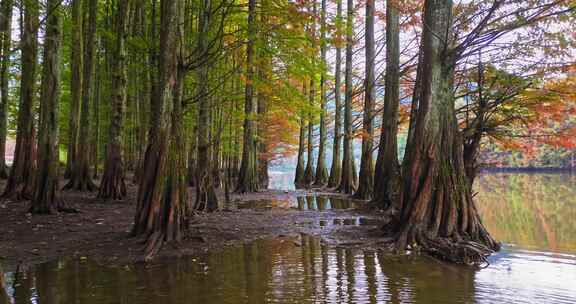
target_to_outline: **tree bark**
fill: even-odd
[[[409,144],[414,145],[411,154],[407,155],[407,169],[404,179],[405,188],[403,194],[404,203],[399,221],[392,224],[393,230],[397,231],[396,247],[402,251],[409,245],[417,244],[430,254],[449,261],[468,264],[485,262],[486,256],[499,249],[499,245],[488,233],[482,224],[472,198],[472,194],[464,169],[461,133],[460,135],[454,108],[453,86],[455,59],[449,48],[452,24],[452,0],[427,0],[425,3],[424,16],[423,50],[421,86],[418,110],[415,119],[413,139]]]
[[[254,192],[258,191],[257,160],[257,142],[254,134],[256,129],[254,124],[255,118],[255,112],[257,109],[253,83],[254,77],[254,47],[257,31],[255,22],[256,8],[256,0],[248,0],[248,39],[246,53],[246,75],[245,98],[245,108],[243,148],[242,157],[238,181],[235,192],[242,193]]]
[[[341,64],[342,60],[341,55],[341,47],[342,15],[342,0],[338,0],[337,3],[336,28],[336,40],[335,45],[336,51],[335,74],[335,86],[334,90],[335,108],[334,136],[333,143],[333,154],[330,175],[328,183],[328,187],[333,188],[339,186],[342,173],[341,152],[341,143],[342,139],[341,126],[342,121],[341,114]]]
[[[74,211],[74,209],[66,207],[58,195],[59,165],[58,136],[58,104],[60,89],[60,52],[61,36],[59,0],[47,0],[47,17],[44,43],[43,64],[39,126],[38,143],[39,155],[35,189],[29,210],[31,214],[49,214],[61,211]]]
[[[75,163],[75,159],[77,152],[79,131],[80,113],[80,109],[82,94],[82,81],[83,59],[83,41],[82,0],[71,0],[72,14],[71,41],[71,56],[70,60],[71,64],[71,94],[69,120],[67,160],[64,177],[68,178],[72,175],[72,171]]]
[[[366,0],[365,17],[366,17],[365,24],[365,56],[366,60],[365,69],[365,83],[363,123],[362,146],[362,151],[360,167],[358,188],[353,197],[367,200],[372,198],[373,192],[373,159],[372,155],[373,143],[373,119],[375,92],[375,52],[374,29],[374,15],[375,11],[374,4],[374,0]]]
[[[5,0],[1,2],[0,9],[0,178],[5,180],[8,176],[8,170],[5,159],[7,132],[7,115],[9,99],[9,75],[8,71],[10,63],[11,43],[11,23],[13,7],[13,0]]]
[[[348,194],[352,194],[356,188],[356,179],[353,148],[352,115],[352,108],[353,86],[352,81],[353,37],[354,33],[353,26],[354,17],[353,0],[347,0],[346,40],[346,53],[345,76],[345,96],[344,131],[344,142],[342,168],[342,174],[338,191]]]
[[[384,209],[393,206],[398,212],[402,207],[401,182],[401,170],[397,153],[398,110],[399,104],[400,57],[399,40],[399,12],[394,1],[388,0],[386,10],[386,64],[385,87],[384,106],[378,155],[376,165],[374,187],[375,191],[374,196],[374,202],[380,208]]]
[[[152,117],[148,145],[146,151],[144,165],[139,183],[136,214],[132,231],[132,236],[141,236],[146,237],[145,258],[150,259],[155,256],[165,242],[180,241],[184,224],[185,188],[184,175],[180,166],[183,160],[178,150],[183,141],[179,140],[181,129],[179,113],[172,113],[180,110],[180,104],[174,104],[174,94],[178,68],[177,55],[178,44],[177,33],[177,0],[161,0],[160,52],[158,57],[158,82],[152,106]]]
[[[78,144],[69,182],[64,186],[64,190],[91,191],[95,190],[97,186],[93,183],[90,171],[90,139],[89,135],[90,127],[90,103],[92,95],[92,80],[94,68],[94,58],[96,25],[98,12],[97,7],[98,0],[88,0],[88,18],[85,30],[84,43],[82,86],[81,94],[82,100],[80,107],[80,115]]]
[[[116,16],[116,36],[115,57],[112,75],[112,90],[111,119],[109,133],[109,142],[107,148],[103,175],[97,197],[101,199],[123,200],[126,195],[126,188],[122,152],[122,143],[121,139],[127,92],[127,80],[125,40],[128,33],[128,17],[130,13],[130,7],[131,3],[129,0],[119,1]]]
[[[16,144],[13,163],[2,198],[19,200],[30,199],[33,193],[34,187],[34,173],[36,166],[36,152],[34,122],[34,118],[32,112],[34,102],[38,44],[37,40],[39,24],[39,2],[31,0],[29,1],[24,1],[24,19],[22,32],[21,51],[22,71],[20,94],[20,99],[18,115]]]
[[[321,108],[320,119],[320,133],[318,157],[314,185],[318,187],[326,185],[329,177],[325,162],[326,131],[326,64],[327,66],[326,57],[326,0],[322,0],[321,5],[321,61],[322,67],[320,83],[320,104]]]

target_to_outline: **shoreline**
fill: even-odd
[[[309,191],[298,190],[294,191],[270,190],[249,194],[231,196],[232,205],[219,212],[197,215],[189,219],[188,228],[184,233],[182,242],[178,244],[165,244],[153,262],[179,257],[204,255],[213,250],[265,238],[284,237],[303,234],[321,237],[326,244],[338,246],[360,246],[364,248],[385,249],[380,228],[386,222],[382,214],[365,208],[317,211],[296,209],[285,206],[296,203],[298,196],[318,195],[324,197],[344,198],[346,196],[321,189]],[[93,198],[96,193],[62,192],[62,198],[77,207],[81,213],[34,216],[26,213],[28,202],[0,202],[0,258],[4,271],[8,272],[63,258],[92,259],[109,263],[123,264],[143,262],[143,240],[129,237],[135,210],[136,186],[129,184],[127,200],[120,202],[103,202]],[[244,209],[245,205],[254,202],[274,201],[283,206],[277,208],[261,208]],[[189,199],[193,199],[193,188],[189,188]],[[363,222],[363,224],[344,224],[352,220],[356,223]]]

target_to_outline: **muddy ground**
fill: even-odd
[[[0,263],[4,265],[6,271],[63,257],[90,258],[112,263],[142,262],[142,240],[129,237],[135,210],[136,185],[129,185],[129,196],[124,202],[105,202],[94,199],[96,193],[62,192],[63,199],[77,208],[81,213],[34,216],[27,213],[28,202],[0,201]],[[223,210],[215,213],[198,215],[189,220],[189,228],[185,233],[184,240],[179,244],[166,245],[158,255],[157,260],[187,255],[204,255],[210,250],[262,238],[300,234],[307,234],[322,237],[324,242],[336,246],[355,246],[380,248],[384,246],[380,226],[384,223],[382,215],[367,208],[317,211],[303,211],[293,207],[298,196],[313,195],[329,195],[338,197],[340,195],[323,192],[285,191],[269,190],[262,192],[244,195],[233,194],[231,198],[232,204],[225,206]],[[361,202],[357,202],[356,206],[366,206]],[[190,188],[190,200],[193,192]]]

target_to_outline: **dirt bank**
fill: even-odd
[[[5,271],[13,270],[18,265],[29,265],[43,262],[66,256],[81,258],[85,257],[121,263],[140,261],[142,257],[142,241],[129,236],[135,209],[135,197],[136,187],[131,184],[126,202],[104,202],[94,199],[95,193],[63,192],[63,198],[74,205],[81,211],[77,214],[62,214],[42,216],[32,216],[26,213],[29,202],[0,202],[0,261],[5,267]],[[359,209],[327,210],[299,210],[297,197],[314,193],[298,191],[266,191],[258,193],[243,195],[232,195],[233,204],[226,206],[225,210],[216,213],[199,215],[190,219],[189,228],[185,234],[184,241],[177,245],[166,245],[159,255],[159,259],[185,255],[199,255],[215,248],[265,237],[284,236],[303,233],[322,237],[326,243],[343,246],[377,247],[382,246],[379,229],[383,219],[377,214],[364,208]]]

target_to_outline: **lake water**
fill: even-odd
[[[5,274],[8,303],[136,303],[385,303],[576,303],[576,177],[565,174],[488,174],[480,177],[477,187],[477,204],[485,224],[495,237],[506,244],[502,251],[490,257],[490,266],[482,269],[446,264],[425,257],[385,255],[380,252],[325,246],[319,238],[306,235],[269,239],[219,250],[204,258],[183,258],[167,262],[147,265],[117,266],[101,265],[93,261],[65,259],[36,266],[18,274],[10,273]],[[312,208],[299,206],[303,209],[323,211],[320,207]]]

